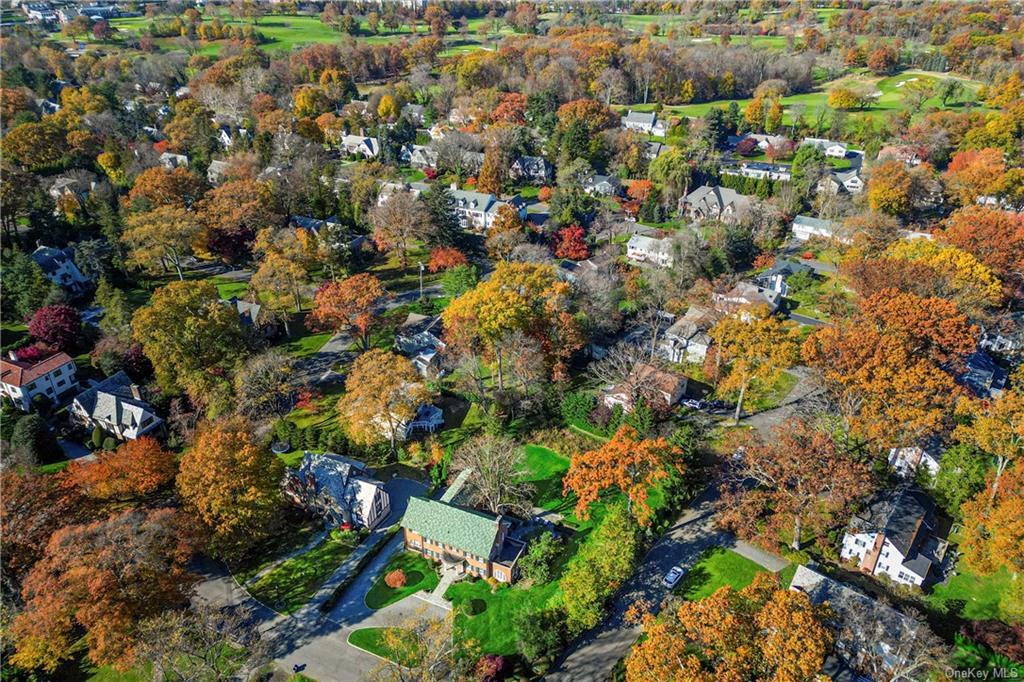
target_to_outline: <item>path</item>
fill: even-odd
[[[679,565],[688,570],[707,549],[717,546],[727,547],[775,572],[788,565],[786,561],[736,538],[716,528],[714,505],[717,500],[717,489],[712,486],[695,500],[691,508],[676,521],[675,525],[652,546],[633,575],[617,593],[603,622],[579,638],[572,649],[556,665],[555,670],[543,678],[550,682],[605,682],[615,666],[628,652],[641,632],[639,626],[625,620],[625,614],[630,607],[642,598],[657,611],[670,590],[662,584],[662,579],[672,566]]]
[[[823,389],[814,381],[810,369],[806,367],[794,367],[787,371],[799,377],[797,382],[782,402],[777,407],[742,417],[740,424],[756,429],[763,437],[770,438],[774,427],[785,421],[797,411],[803,402],[820,394]]]

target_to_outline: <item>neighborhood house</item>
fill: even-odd
[[[628,110],[626,115],[621,120],[621,127],[628,130],[635,130],[645,134],[660,137],[665,137],[667,132],[667,126],[665,121],[659,120],[655,112],[647,112],[647,113]]]
[[[647,364],[640,364],[633,369],[631,375],[625,382],[606,388],[604,392],[603,401],[608,407],[621,406],[624,412],[631,412],[637,399],[644,398],[650,401],[663,401],[669,407],[674,406],[685,395],[688,377]]]
[[[164,421],[156,415],[152,407],[142,398],[139,386],[132,381],[125,372],[120,371],[77,395],[72,402],[70,409],[71,420],[89,429],[99,428],[121,440],[132,440],[161,428]]]
[[[0,383],[4,394],[22,410],[27,412],[31,410],[33,398],[37,396],[45,396],[54,404],[59,404],[65,396],[80,388],[76,378],[76,366],[74,360],[67,354],[62,352],[34,362],[25,362],[18,359],[16,352],[10,351],[7,358],[0,360]]]
[[[383,483],[372,478],[369,471],[364,464],[333,453],[315,454],[307,451],[298,470],[289,470],[284,486],[285,495],[299,505],[322,517],[331,527],[364,527],[372,529],[386,519],[391,509],[390,498]]]
[[[660,239],[634,233],[627,243],[627,256],[629,260],[641,263],[650,263],[662,267],[673,267],[672,241],[668,238]]]

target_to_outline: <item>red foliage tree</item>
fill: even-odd
[[[36,339],[63,351],[67,351],[73,348],[81,332],[81,319],[78,312],[72,306],[60,304],[43,307],[36,311],[28,325],[29,333]]]
[[[552,193],[552,188],[548,186],[544,186],[539,189],[538,194],[538,201],[543,203],[547,203],[551,199]]]
[[[453,247],[438,247],[431,251],[430,259],[428,265],[428,269],[433,273],[459,266],[467,264],[467,258],[462,252]]]
[[[172,481],[177,471],[175,454],[163,449],[156,440],[148,436],[143,437],[120,444],[116,451],[99,454],[95,462],[74,463],[68,470],[70,479],[91,499],[128,501],[149,495]]]
[[[632,199],[642,204],[649,196],[653,188],[653,183],[649,180],[644,179],[634,181],[630,184],[627,190],[627,195]]]
[[[397,589],[405,586],[407,582],[407,578],[406,575],[402,569],[397,569],[388,573],[385,577],[385,584],[392,589]]]
[[[565,258],[573,260],[583,260],[589,257],[589,249],[586,242],[584,229],[575,225],[571,225],[559,231],[559,241],[556,247],[555,255],[560,258]]]
[[[736,146],[736,152],[742,156],[755,156],[758,151],[758,144],[755,139],[747,137],[740,141]]]

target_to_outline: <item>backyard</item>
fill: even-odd
[[[673,590],[673,593],[691,601],[695,601],[706,598],[721,588],[728,585],[738,590],[750,584],[758,574],[767,570],[755,562],[740,555],[733,551],[720,547],[713,547],[705,552],[683,577]],[[778,573],[781,586],[787,587],[797,566],[792,564]]]
[[[1009,614],[1004,613],[1000,603],[1004,594],[1009,587],[1011,577],[1005,566],[990,576],[979,575],[964,570],[962,562],[958,566],[958,572],[944,584],[937,585],[927,597],[928,603],[939,611],[952,611],[967,619],[974,620],[984,620],[988,619],[1007,620]]]

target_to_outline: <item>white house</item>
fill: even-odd
[[[421,183],[411,183],[382,181],[378,192],[377,205],[382,206],[395,194],[401,192],[410,192],[414,197],[418,197],[429,188],[427,184]]]
[[[839,224],[833,221],[816,218],[809,216],[799,215],[794,218],[792,225],[792,229],[793,237],[800,241],[806,241],[814,237],[821,237],[827,239],[836,239],[843,243],[849,243],[850,239],[837,237]]]
[[[723,169],[722,173],[728,175],[737,175],[743,177],[755,179],[766,179],[774,181],[788,181],[792,179],[791,167],[787,165],[758,162],[744,162],[737,168],[731,168]]]
[[[345,153],[349,155],[358,155],[367,158],[375,158],[379,152],[379,143],[377,138],[358,135],[344,135],[340,140],[340,146]]]
[[[659,267],[673,267],[672,241],[667,238],[660,239],[634,233],[627,243],[627,258],[633,262],[650,263]]]
[[[212,160],[209,165],[207,171],[207,180],[212,185],[218,185],[223,182],[226,178],[227,171],[229,167],[228,162],[221,160]]]
[[[933,477],[938,473],[940,465],[938,459],[927,450],[919,446],[892,448],[889,453],[888,460],[889,464],[901,478],[912,479],[918,470],[923,470]]]
[[[692,191],[682,200],[685,211],[691,220],[717,219],[728,222],[737,220],[749,210],[750,206],[749,198],[729,188],[718,186],[712,186],[704,185]]]
[[[721,317],[719,312],[703,306],[691,305],[684,315],[674,321],[663,334],[657,348],[657,353],[667,361],[675,363],[689,362],[702,364],[713,341],[708,332]]]
[[[930,574],[933,567],[941,564],[947,547],[947,542],[935,536],[935,515],[934,504],[924,493],[906,488],[893,491],[886,491],[879,494],[851,520],[843,538],[840,556],[844,561],[857,562],[859,570],[870,575],[883,575],[901,584],[921,586]]]
[[[814,146],[823,151],[826,157],[837,158],[845,158],[848,151],[848,147],[842,143],[820,138],[805,137],[801,144]]]
[[[60,249],[49,247],[39,246],[31,255],[32,259],[39,265],[47,279],[73,294],[81,293],[88,285],[92,281],[78,269],[73,259],[73,248]]]
[[[667,125],[665,121],[659,120],[655,112],[637,112],[632,110],[628,110],[626,115],[621,118],[621,127],[628,130],[636,130],[645,134],[663,137],[667,135]]]
[[[428,316],[415,313],[409,313],[406,319],[396,330],[395,346],[398,351],[410,359],[421,375],[426,376],[436,376],[439,371],[439,359],[438,354],[446,347],[442,339],[441,320],[440,316]]]
[[[732,289],[724,293],[712,293],[712,301],[716,310],[725,313],[730,313],[757,306],[767,306],[770,312],[774,313],[779,307],[782,296],[779,292],[745,281],[740,281]]]
[[[142,399],[139,388],[122,370],[77,395],[70,406],[70,416],[73,421],[91,429],[97,426],[121,440],[133,440],[161,427],[164,421],[155,414],[151,406]]]
[[[325,519],[331,527],[362,527],[373,529],[388,517],[391,511],[390,498],[383,483],[372,478],[369,471],[363,463],[332,453],[316,454],[306,451],[299,469],[288,472],[284,485],[284,494],[297,504],[306,508]]]
[[[843,193],[857,194],[862,192],[866,186],[860,175],[859,169],[852,169],[844,171],[834,171],[820,180],[817,186],[817,191],[821,192],[826,191],[830,192],[834,194]]]
[[[178,154],[170,152],[164,152],[159,156],[159,161],[165,168],[172,169],[179,167],[188,168],[189,162],[188,156],[183,154]]]
[[[43,395],[55,404],[60,403],[64,397],[80,388],[76,378],[76,366],[74,360],[68,354],[61,352],[35,362],[20,361],[15,351],[10,351],[7,358],[0,360],[0,387],[4,395],[11,399],[14,404],[26,412],[31,410],[33,397]]]
[[[492,194],[458,189],[454,186],[450,190],[455,202],[455,210],[464,229],[471,229],[482,230],[490,228],[497,216],[499,210],[506,205],[513,206],[520,218],[526,218],[526,206],[516,197],[509,201],[502,201]]]
[[[621,183],[618,177],[598,174],[595,174],[583,181],[583,190],[588,194],[593,195],[614,196],[619,194],[621,187]]]
[[[780,294],[784,297],[788,295],[789,287],[786,280],[790,277],[801,273],[813,276],[813,268],[802,263],[787,259],[780,259],[770,268],[754,277],[752,281],[757,285]]]

